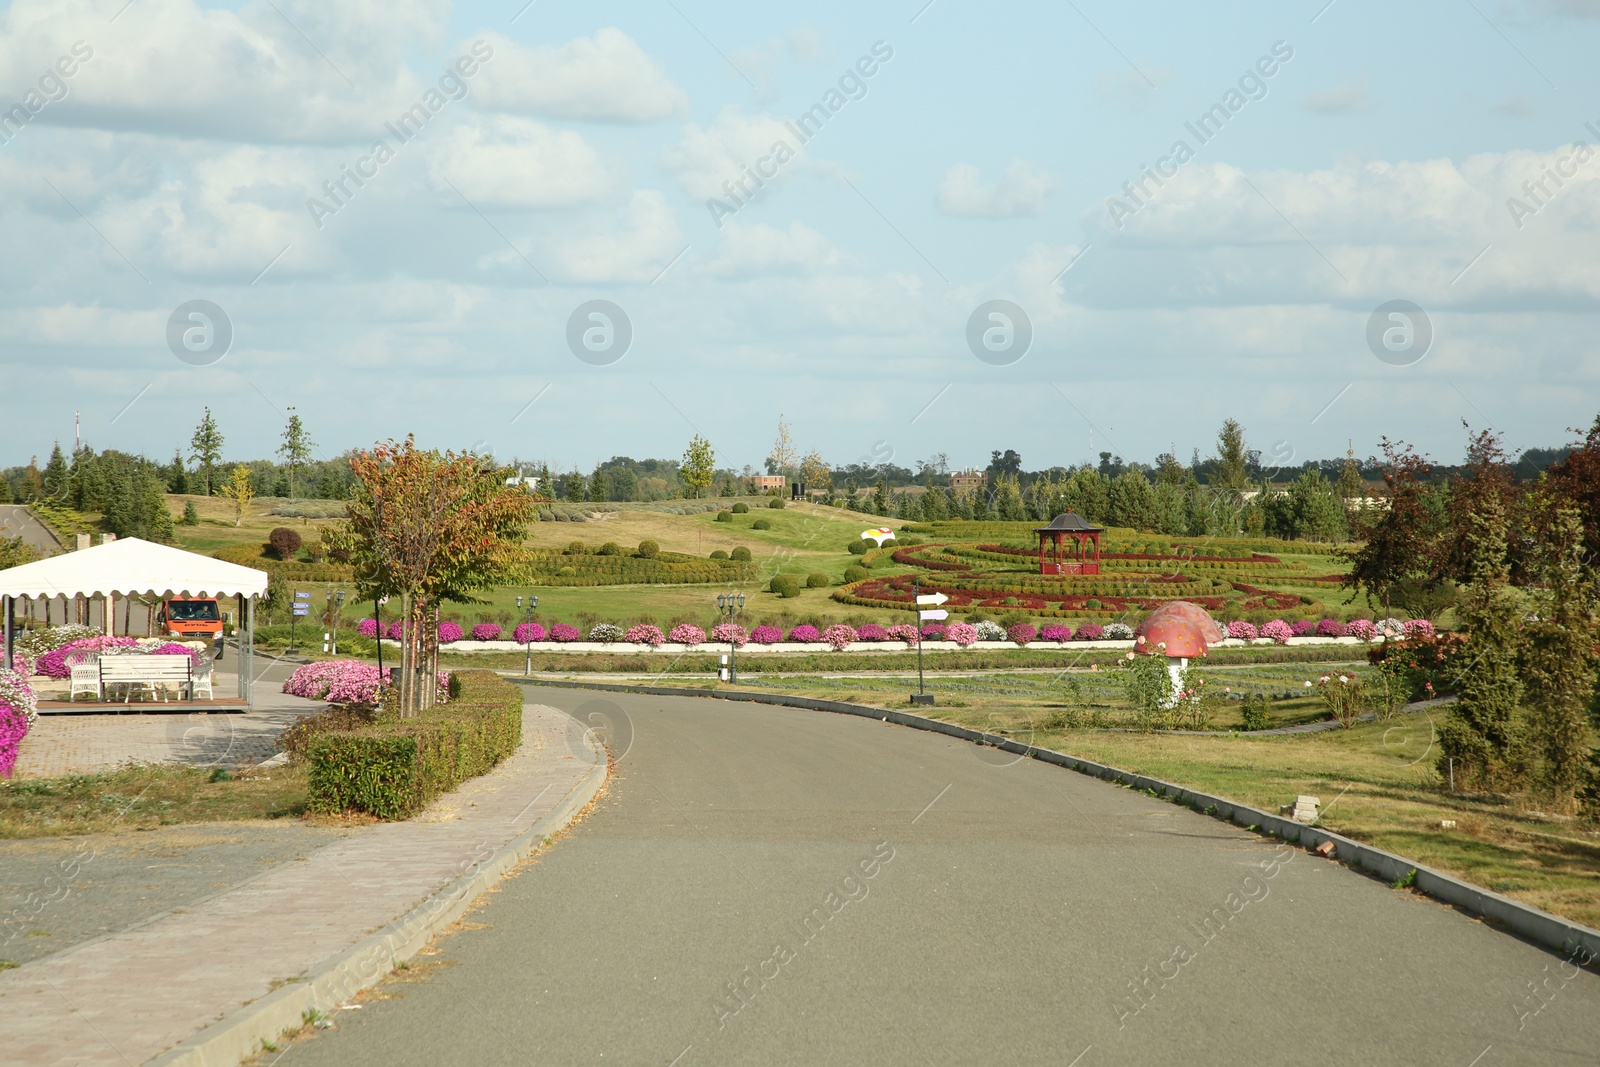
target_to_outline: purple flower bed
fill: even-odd
[[[550,626],[549,635],[550,640],[557,642],[574,642],[580,640],[581,632],[578,627],[570,624],[557,623]]]
[[[501,639],[502,629],[499,625],[492,623],[478,623],[473,626],[470,632],[472,639],[478,641],[497,641]]]
[[[1315,633],[1319,636],[1328,637],[1345,637],[1345,627],[1343,623],[1333,619],[1323,619],[1317,625]]]
[[[910,647],[916,647],[919,642],[919,637],[917,627],[911,623],[893,625],[886,630],[888,639],[903,641]]]
[[[1038,630],[1029,623],[1019,623],[1014,625],[1007,630],[1007,636],[1018,645],[1025,645],[1033,641],[1038,635]]]
[[[402,640],[404,635],[404,630],[403,623],[398,620],[390,623],[385,629],[384,635],[387,639],[398,642]]]
[[[18,756],[21,742],[28,732],[31,725],[23,712],[0,699],[0,778],[10,779]]]
[[[1069,641],[1072,637],[1073,632],[1070,626],[1061,624],[1048,624],[1041,628],[1039,635],[1041,639],[1046,641],[1063,642]]]
[[[757,644],[769,645],[781,642],[783,638],[783,632],[780,628],[770,625],[763,624],[754,628],[750,635],[750,640]]]
[[[377,636],[379,629],[377,620],[370,618],[362,618],[357,625],[357,632],[360,636],[368,638],[373,638]]]
[[[665,642],[665,637],[659,628],[650,624],[638,624],[628,628],[623,639],[628,642],[647,645],[654,649]]]
[[[788,634],[786,640],[790,642],[818,642],[822,636],[816,627],[808,624],[801,624],[791,629]]]
[[[1289,627],[1289,632],[1296,637],[1307,637],[1317,628],[1317,624],[1308,619],[1302,619]]]
[[[945,625],[938,623],[928,623],[923,626],[920,632],[923,639],[932,641],[939,640],[943,640],[946,628]]]
[[[1368,642],[1372,641],[1376,635],[1376,627],[1372,620],[1366,619],[1356,619],[1347,624],[1345,628],[1345,634]]]
[[[339,704],[372,705],[376,703],[380,682],[377,666],[352,660],[332,660],[301,665],[283,685],[282,691],[287,694]],[[436,702],[441,704],[447,702],[449,672],[442,671],[437,674]]]
[[[438,627],[438,639],[440,643],[450,643],[461,640],[465,633],[459,624],[447,620],[440,623]]]
[[[878,624],[868,623],[859,628],[856,632],[856,639],[863,642],[880,642],[888,639],[888,632],[886,628]]]
[[[169,642],[151,650],[150,654],[165,655],[185,655],[190,657],[192,661],[198,661],[201,653],[197,650],[177,643]]]
[[[76,651],[96,652],[111,648],[124,648],[138,645],[138,639],[130,637],[102,636],[73,641],[40,656],[35,666],[36,673],[54,678],[69,678],[71,670],[65,659],[69,654]]]
[[[519,624],[514,631],[514,639],[519,643],[543,642],[547,637],[547,630],[542,624],[530,622]]]
[[[1237,620],[1227,623],[1226,632],[1229,637],[1249,641],[1255,640],[1259,635],[1259,630],[1254,624],[1241,620]]]
[[[687,645],[696,645],[706,643],[706,632],[699,627],[688,623],[680,623],[672,628],[667,638],[672,642]]]
[[[1071,640],[1080,641],[1089,641],[1102,639],[1104,632],[1103,628],[1096,624],[1090,623],[1079,627],[1073,635]]]

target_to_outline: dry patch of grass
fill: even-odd
[[[116,830],[143,830],[165,825],[297,817],[304,814],[308,787],[303,769],[286,766],[222,777],[209,768],[142,766],[98,774],[46,779],[17,779],[0,782],[0,840],[86,834]]]

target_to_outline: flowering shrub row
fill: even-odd
[[[161,638],[140,638],[99,635],[72,641],[43,653],[31,667],[34,672],[52,678],[68,678],[71,672],[70,659],[75,658],[73,653],[92,654],[184,654],[198,660],[199,650]]]
[[[37,701],[25,677],[14,671],[0,668],[0,778],[10,778],[23,740],[37,716]]]
[[[380,682],[380,675],[376,666],[352,660],[333,660],[306,664],[297,668],[282,687],[282,693],[336,704],[372,706],[376,704]],[[449,672],[442,671],[437,674],[436,704],[444,704],[448,698]]]

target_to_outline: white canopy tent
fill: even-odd
[[[239,598],[239,697],[250,700],[255,599],[266,594],[269,577],[265,572],[137,538],[125,538],[0,571],[0,597],[5,598],[4,647],[6,666],[11,666],[16,598],[140,596],[235,597]]]

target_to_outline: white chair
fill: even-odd
[[[95,659],[91,658],[85,662],[72,664],[70,668],[71,687],[68,700],[73,702],[80,693],[91,695],[96,701],[100,700],[100,679],[98,663]]]
[[[189,696],[191,700],[201,698],[202,692],[206,699],[213,699],[213,664],[209,656],[204,656],[195,667],[191,677],[191,686]]]

